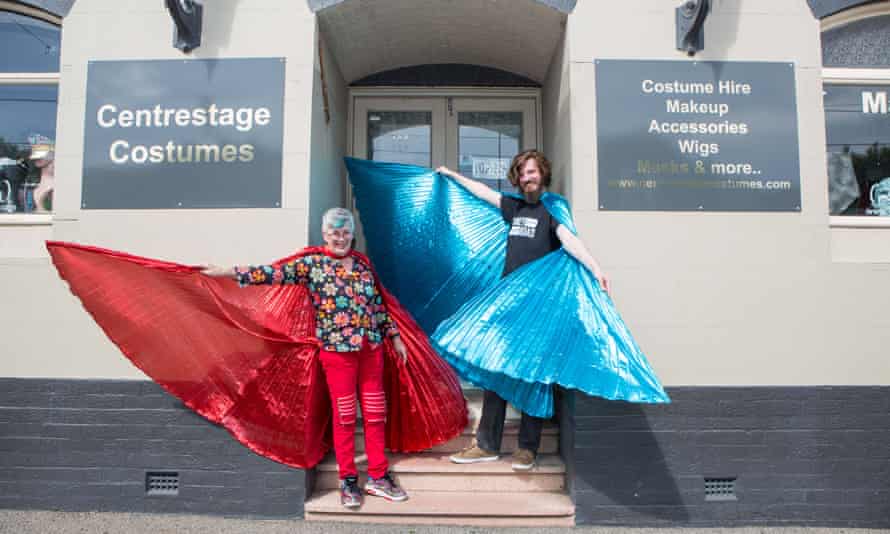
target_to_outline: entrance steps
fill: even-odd
[[[389,502],[377,497],[366,496],[363,506],[357,510],[347,510],[341,506],[339,500],[337,465],[332,453],[316,467],[314,491],[305,504],[305,520],[406,524],[430,524],[484,526],[574,526],[574,505],[565,491],[565,465],[558,453],[558,428],[549,422],[545,425],[536,467],[526,472],[516,472],[511,469],[510,455],[516,447],[520,415],[510,408],[505,425],[501,459],[496,461],[473,464],[453,464],[447,457],[468,446],[473,440],[482,398],[476,391],[467,391],[470,425],[461,435],[428,451],[411,454],[388,454],[390,470],[410,496],[405,502]],[[365,472],[366,458],[363,452],[363,437],[359,426],[357,431],[358,467],[360,472]],[[366,481],[362,475],[360,486]]]

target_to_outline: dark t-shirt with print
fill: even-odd
[[[506,250],[506,257],[502,276],[506,276],[523,265],[540,258],[552,251],[557,250],[561,245],[556,233],[559,223],[550,214],[542,203],[529,204],[524,200],[502,195],[500,203],[500,207],[503,218],[509,225],[509,232]]]

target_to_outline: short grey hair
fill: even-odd
[[[350,232],[354,233],[355,227],[354,219],[352,213],[347,209],[339,207],[328,209],[324,214],[322,220],[322,231],[329,229],[334,229],[347,228]]]

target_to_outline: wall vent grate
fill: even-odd
[[[145,484],[146,490],[146,495],[152,495],[173,496],[178,495],[179,489],[179,474],[176,472],[146,472],[146,480]]]
[[[735,489],[736,478],[704,478],[705,501],[718,501],[737,500]]]

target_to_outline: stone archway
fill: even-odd
[[[459,63],[498,68],[541,82],[545,77],[562,34],[567,16],[574,6],[575,1],[537,0],[413,0],[409,2],[394,0],[356,1],[309,0],[310,7],[316,12],[320,30],[332,53],[347,84],[375,73],[398,68],[419,65]]]

